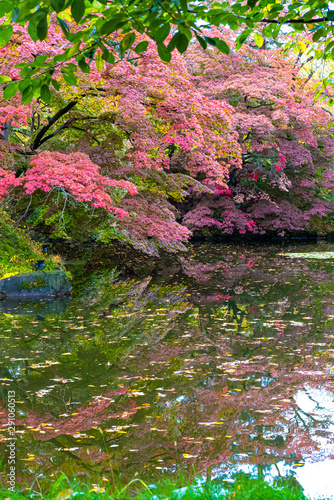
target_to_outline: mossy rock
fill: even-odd
[[[70,294],[72,289],[71,285],[64,271],[34,272],[16,275],[0,280],[0,299],[13,298],[31,298],[45,296],[60,296]]]

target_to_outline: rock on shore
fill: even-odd
[[[0,280],[0,301],[9,298],[29,298],[55,296],[57,297],[70,294],[72,289],[71,285],[64,271],[56,271],[34,272],[16,275]]]

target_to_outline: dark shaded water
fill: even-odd
[[[111,468],[127,482],[137,473],[152,482],[167,470],[184,470],[190,477],[194,471],[228,476],[234,469],[263,477],[276,476],[281,482],[298,481],[309,495],[330,495],[334,490],[333,476],[334,464],[334,260],[294,259],[279,255],[282,249],[270,247],[248,249],[204,244],[194,247],[157,278],[125,279],[110,271],[97,272],[78,288],[71,301],[64,305],[30,305],[25,312],[22,304],[0,311],[0,449],[5,471],[8,439],[6,402],[8,389],[16,391],[17,480],[31,482],[37,477],[57,477],[61,471],[67,474],[88,474],[95,482],[98,476],[111,479]],[[333,250],[329,244],[321,246],[285,248],[283,252],[304,251],[320,252]]]

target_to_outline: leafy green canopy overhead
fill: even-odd
[[[134,30],[156,41],[159,55],[163,61],[170,62],[172,51],[176,48],[183,54],[194,35],[204,50],[210,43],[226,54],[230,50],[221,38],[204,36],[200,27],[227,25],[238,31],[237,48],[242,45],[253,32],[260,27],[264,36],[276,38],[285,23],[298,32],[307,32],[320,47],[324,58],[334,58],[334,39],[332,42],[334,12],[326,1],[320,0],[278,2],[271,0],[249,0],[245,2],[216,2],[177,0],[34,0],[0,0],[0,17],[2,21],[0,28],[0,48],[5,46],[11,40],[13,33],[13,24],[28,25],[28,33],[33,41],[43,40],[53,35],[50,31],[50,17],[55,16],[69,44],[63,45],[61,53],[40,58],[35,63],[20,61],[21,77],[27,84],[21,84],[21,93],[33,80],[34,94],[37,98],[41,88],[52,84],[52,76],[59,66],[72,70],[71,65],[89,73],[89,61],[95,58],[96,48],[101,50],[103,60],[113,63],[113,55],[110,50],[109,35],[118,32],[121,40],[121,50],[124,54],[133,46],[136,37]],[[139,53],[146,50],[148,42],[143,41],[134,48]],[[255,38],[263,38],[257,32]],[[73,29],[73,19],[77,27]]]

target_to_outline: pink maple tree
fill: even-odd
[[[287,56],[283,57],[279,50],[258,50],[246,45],[237,53],[233,48],[233,35],[226,28],[223,33],[218,31],[213,34],[223,37],[232,49],[228,56],[216,52],[214,57],[192,45],[186,56],[188,68],[192,75],[195,86],[213,100],[226,100],[236,109],[231,119],[239,137],[239,142],[243,152],[243,170],[230,169],[229,189],[231,193],[229,203],[223,198],[224,192],[215,190],[215,196],[200,197],[197,206],[184,216],[184,223],[191,229],[199,231],[197,227],[215,229],[226,233],[263,232],[302,231],[321,232],[332,231],[331,219],[333,212],[332,195],[332,162],[334,141],[332,136],[333,116],[314,101],[314,92],[306,79],[300,76],[300,67],[295,58]],[[206,207],[206,219],[196,218]],[[246,216],[249,224],[243,222]]]

